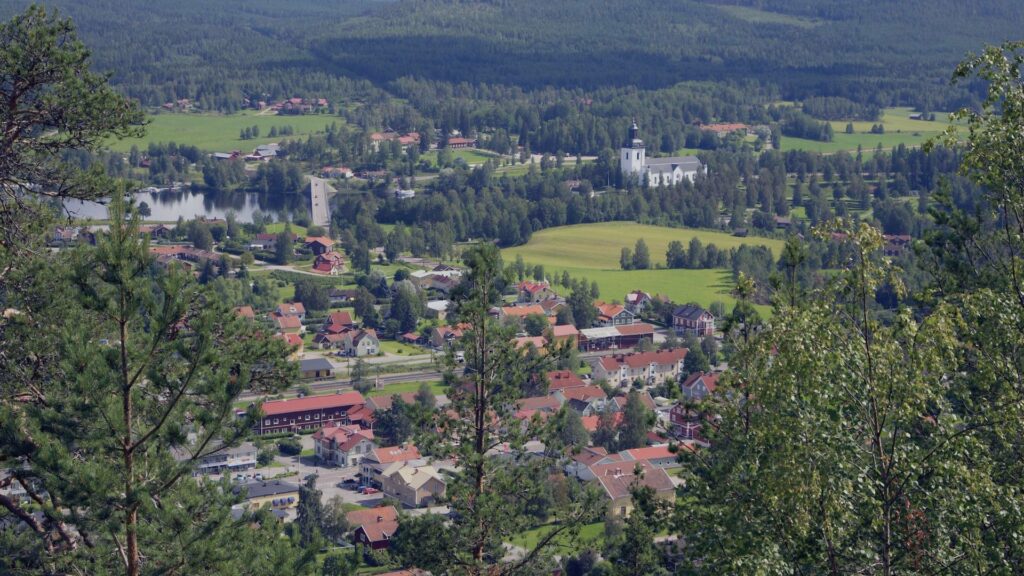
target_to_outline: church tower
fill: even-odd
[[[631,178],[642,180],[646,162],[645,149],[643,141],[639,137],[639,129],[634,118],[631,128],[629,130],[629,135],[620,152],[620,161],[621,169],[624,180]]]

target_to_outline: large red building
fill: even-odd
[[[262,404],[262,415],[254,430],[258,434],[269,434],[281,432],[293,432],[306,429],[319,429],[329,424],[336,425],[346,425],[356,422],[363,422],[373,414],[365,407],[365,398],[358,392],[353,391],[344,393],[271,401]]]

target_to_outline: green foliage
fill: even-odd
[[[295,293],[294,300],[302,303],[307,310],[312,311],[324,311],[330,309],[330,300],[328,294],[328,289],[326,285],[305,279],[295,282]]]
[[[324,523],[324,514],[322,500],[322,492],[316,488],[316,475],[311,475],[299,489],[299,500],[297,510],[296,523],[299,533],[299,544],[305,548],[316,548],[321,540],[321,528]]]

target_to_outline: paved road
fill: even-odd
[[[314,225],[325,227],[330,225],[330,211],[328,201],[328,194],[332,190],[327,180],[318,177],[310,176],[311,221]]]

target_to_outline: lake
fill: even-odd
[[[269,196],[256,193],[233,192],[229,193],[205,192],[195,192],[187,190],[140,191],[133,195],[137,204],[144,202],[150,207],[151,215],[144,219],[151,221],[176,222],[179,216],[189,220],[199,216],[224,219],[229,212],[234,212],[237,221],[242,223],[251,222],[254,213],[259,212],[272,214],[276,216],[281,212],[309,215],[308,199],[301,195],[289,196]],[[107,218],[107,208],[105,204],[90,201],[68,200],[63,203],[68,212],[75,218],[102,220]]]

